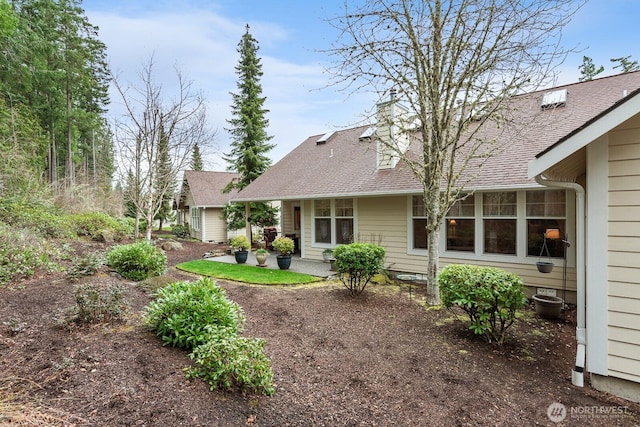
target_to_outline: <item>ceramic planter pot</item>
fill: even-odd
[[[234,254],[235,259],[238,264],[242,264],[246,263],[248,256],[248,251],[244,250],[245,251],[235,251]]]
[[[277,263],[280,269],[286,270],[290,268],[291,262],[291,255],[277,255]]]
[[[256,253],[256,259],[258,263],[259,266],[266,266],[266,261],[268,257],[268,254],[266,253]]]
[[[560,317],[562,306],[563,308],[563,302],[562,298],[552,296],[544,295],[537,295],[537,294],[533,296],[535,310],[538,315],[544,318],[549,319],[557,319]]]

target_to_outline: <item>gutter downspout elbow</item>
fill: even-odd
[[[577,274],[576,295],[577,299],[576,322],[576,336],[577,346],[575,367],[572,371],[572,384],[579,387],[584,387],[584,372],[586,356],[586,291],[585,240],[586,229],[585,228],[585,190],[581,185],[572,182],[554,181],[540,174],[535,177],[535,181],[539,184],[544,186],[565,188],[574,190],[576,194],[576,264]]]

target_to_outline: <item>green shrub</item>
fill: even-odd
[[[475,334],[484,336],[489,342],[503,343],[506,337],[506,331],[514,323],[517,310],[523,308],[527,303],[527,299],[523,289],[523,283],[519,276],[497,268],[469,265],[451,264],[442,269],[438,276],[437,280],[443,305],[448,308],[458,305],[470,318],[470,328]]]
[[[282,255],[288,255],[294,252],[295,246],[293,239],[285,236],[276,237],[272,243],[272,247]]]
[[[265,341],[261,339],[252,339],[240,336],[226,328],[213,328],[209,337],[211,338],[201,345],[195,348],[189,357],[195,362],[195,367],[186,370],[189,378],[198,377],[207,382],[212,390],[220,388],[229,389],[236,385],[245,391],[260,393],[270,396],[274,394],[275,390],[272,384],[273,380],[273,375],[269,359],[264,354]]]
[[[264,340],[247,338],[239,336],[245,320],[244,314],[239,306],[226,298],[224,290],[218,286],[209,278],[202,278],[195,282],[177,282],[157,290],[157,299],[146,308],[144,316],[145,323],[162,338],[163,343],[192,350],[189,356],[195,362],[195,367],[185,369],[187,377],[192,378],[196,377],[201,378],[209,384],[211,389],[222,388],[228,389],[237,385],[243,390],[271,395],[275,392],[271,381],[273,376],[269,360],[264,354]]]
[[[239,236],[235,236],[230,239],[230,246],[235,249],[240,251],[244,251],[249,249],[251,246],[249,239],[244,235],[237,235]]]
[[[36,202],[20,199],[0,199],[0,221],[17,228],[30,229],[35,231],[44,237],[59,238],[68,238],[75,237],[69,216],[52,207],[43,205]]]
[[[175,236],[179,238],[186,238],[190,237],[190,233],[188,225],[181,225],[180,224],[172,226],[171,233]]]
[[[125,245],[119,245],[112,248],[107,255],[107,264],[116,270],[120,275],[131,280],[140,281],[152,276],[162,275],[166,270],[167,261],[166,256],[162,250],[147,242],[144,241]]]
[[[72,265],[68,272],[69,277],[73,279],[77,279],[81,277],[93,275],[104,265],[105,259],[104,253],[100,252],[92,252],[86,256],[74,260]]]
[[[128,305],[125,298],[123,289],[117,285],[112,285],[102,288],[100,286],[92,284],[82,285],[77,287],[75,292],[76,310],[75,320],[85,323],[96,323],[120,320],[124,317],[127,311]]]
[[[53,259],[62,255],[63,248],[55,246],[48,242],[40,234],[33,230],[29,229],[16,229],[0,222],[0,286],[6,285],[11,281],[17,279],[31,276],[40,268],[46,268],[53,271],[57,266]]]
[[[176,282],[158,290],[156,294],[157,298],[147,307],[144,318],[149,328],[162,337],[163,344],[189,349],[192,349],[204,343],[209,337],[211,327],[226,328],[237,333],[242,330],[245,318],[241,308],[236,304],[226,298],[224,289],[216,285],[214,281],[209,278],[202,278],[195,282]]]
[[[384,248],[378,245],[370,243],[353,243],[336,247],[333,252],[333,256],[335,259],[335,267],[343,284],[345,285],[352,295],[360,294],[365,288],[373,276],[380,272],[383,267],[384,258],[386,253]]]
[[[115,241],[120,241],[126,237],[133,235],[133,226],[126,221],[122,221],[102,212],[86,212],[88,213],[77,214],[70,216],[72,222],[78,236],[88,236],[92,238],[96,238],[103,234],[106,230],[111,232],[115,237]]]

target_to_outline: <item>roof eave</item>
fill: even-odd
[[[556,164],[587,145],[640,112],[640,88],[627,96],[581,126],[571,132],[543,151],[537,154],[535,158],[529,161],[528,166],[528,177],[531,179],[543,173]]]

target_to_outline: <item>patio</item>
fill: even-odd
[[[326,278],[332,276],[336,273],[330,270],[330,264],[320,261],[303,259],[296,255],[293,255],[291,264],[289,271],[297,272],[319,277]],[[229,263],[236,263],[234,255],[225,255],[209,258],[206,259],[213,261]],[[270,251],[265,268],[274,269],[278,269],[276,258],[276,253]],[[257,263],[254,251],[249,251],[248,258],[246,264],[256,266]]]

